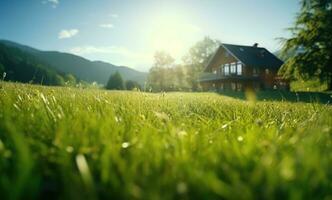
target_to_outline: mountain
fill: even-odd
[[[32,83],[48,85],[64,85],[65,81],[68,77],[68,76],[51,68],[49,65],[41,61],[31,54],[14,47],[10,47],[0,43],[0,74],[2,80],[4,72],[6,71],[5,80],[15,81],[27,83],[27,82]],[[71,76],[70,78],[76,79]]]
[[[102,84],[106,84],[110,75],[118,71],[122,76],[124,80],[132,80],[137,82],[143,85],[147,77],[147,73],[137,71],[133,69],[127,67],[121,66],[116,66],[109,63],[98,61],[91,61],[82,57],[72,54],[54,51],[44,51],[38,50],[34,48],[9,41],[4,40],[0,40],[0,44],[4,44],[8,46],[15,47],[27,53],[31,54],[40,60],[48,64],[53,69],[64,73],[68,73],[73,75],[82,80],[86,81],[91,82],[95,81]]]
[[[300,49],[297,50],[290,50],[285,54],[282,53],[282,50],[277,50],[279,51],[274,52],[274,56],[275,55],[280,59],[285,62],[286,61],[290,58],[291,58],[300,53],[304,51]]]

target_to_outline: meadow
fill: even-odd
[[[250,101],[214,93],[152,93],[57,87],[46,87],[32,85],[0,82],[0,199],[157,199],[332,199],[332,108],[329,104],[317,102],[288,102],[286,97],[276,101],[255,99],[254,94]]]

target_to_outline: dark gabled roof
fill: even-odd
[[[264,48],[251,46],[247,46],[228,44],[223,44],[225,43],[221,44],[217,51],[213,56],[207,66],[207,67],[214,61],[215,57],[217,57],[222,48],[223,48],[227,51],[238,60],[245,64],[246,65],[258,67],[270,68],[275,69],[279,69],[280,67],[283,63],[281,60]]]

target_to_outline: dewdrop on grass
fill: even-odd
[[[243,141],[243,137],[242,136],[238,136],[237,139],[240,143],[241,142]]]
[[[178,136],[182,137],[187,135],[187,132],[182,130],[183,131],[178,132]]]
[[[122,146],[121,144],[122,148],[124,148],[124,149],[129,147],[130,145],[130,143],[128,142],[124,142],[123,144],[122,142]]]

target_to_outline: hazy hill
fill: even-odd
[[[293,57],[301,51],[290,51],[286,54],[284,54],[283,55],[282,50],[277,50],[279,51],[274,52],[274,55],[278,56],[277,57],[285,62],[286,61],[290,58]]]
[[[147,73],[137,71],[133,69],[127,67],[121,66],[116,66],[109,63],[98,61],[91,61],[79,56],[74,55],[72,54],[53,51],[42,51],[23,45],[16,43],[10,41],[0,40],[0,42],[8,46],[12,46],[20,49],[35,56],[39,59],[47,63],[54,69],[65,73],[69,73],[74,75],[78,78],[86,81],[91,82],[95,81],[99,83],[106,84],[108,79],[111,74],[117,71],[120,73],[125,80],[133,80],[143,84],[147,76]]]

